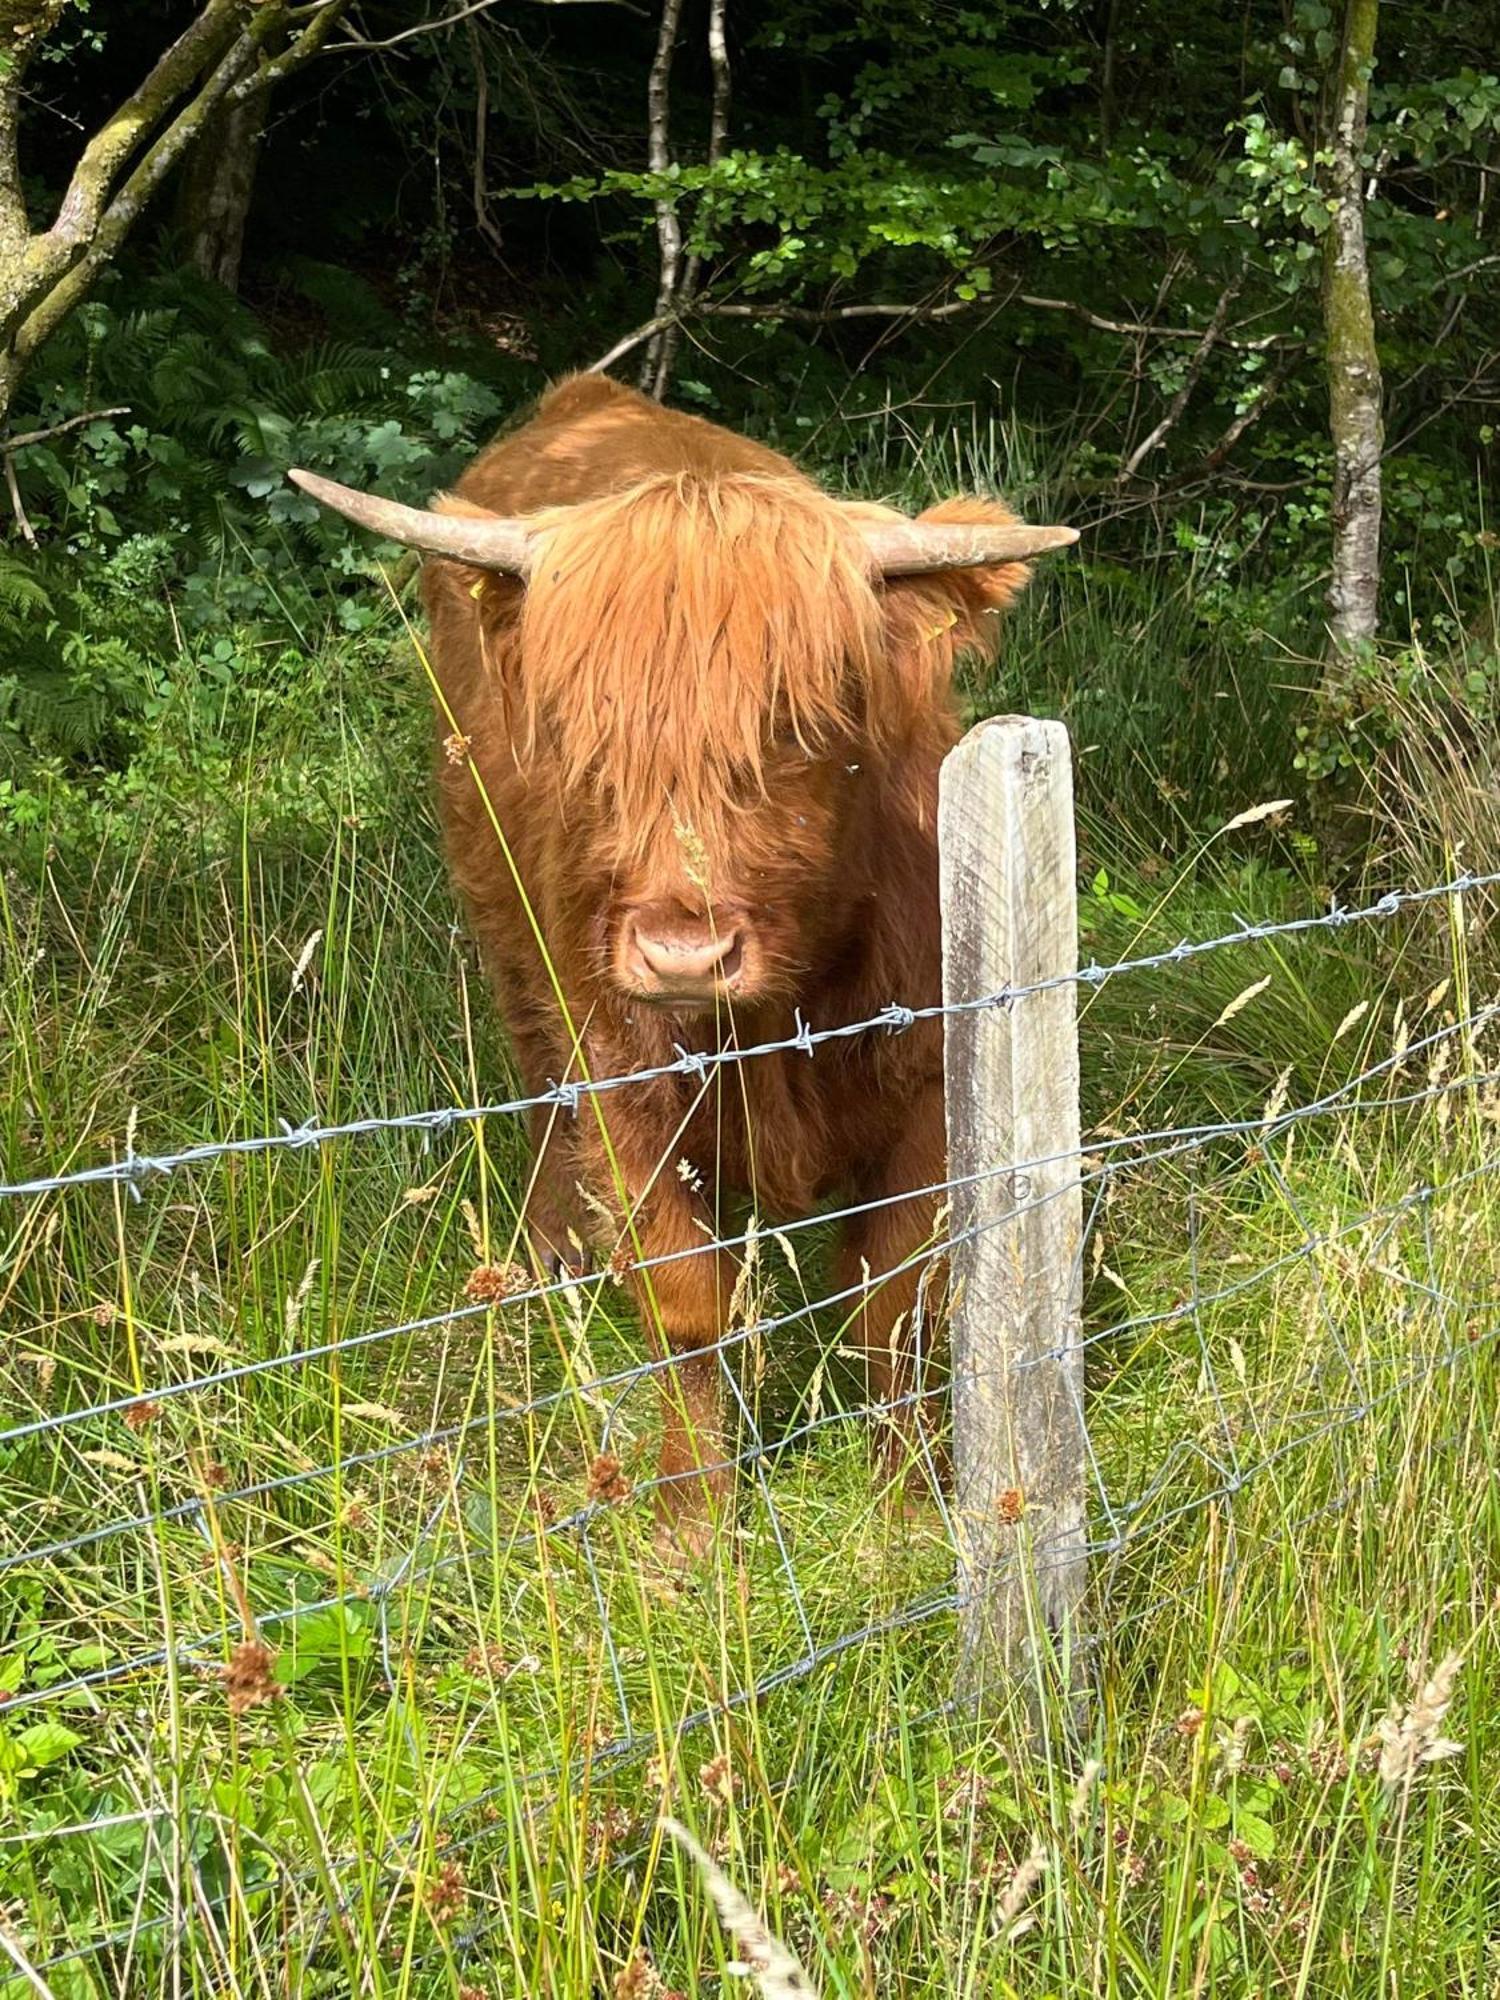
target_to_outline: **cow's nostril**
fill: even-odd
[[[649,972],[667,984],[691,984],[713,979],[728,983],[737,975],[742,959],[740,935],[734,931],[700,938],[677,935],[655,935],[636,928],[633,941],[641,960]]]

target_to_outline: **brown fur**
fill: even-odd
[[[479,772],[440,765],[441,808],[452,872],[472,915],[529,1090],[567,1076],[616,1074],[671,1059],[675,1046],[704,1050],[788,1035],[794,1011],[827,1026],[940,993],[935,821],[938,764],[958,733],[950,680],[957,652],[990,642],[994,616],[1025,583],[1023,565],[884,582],[868,576],[857,521],[883,511],[832,499],[769,449],[596,377],[575,377],[551,391],[528,424],[482,453],[445,507],[530,517],[543,538],[529,586],[440,560],[425,571],[434,674]],[[941,1033],[928,1023],[899,1038],[878,1034],[721,1069],[707,1089],[688,1077],[629,1087],[587,1104],[575,1121],[539,1118],[528,1224],[537,1250],[565,1253],[570,1233],[599,1237],[599,1204],[622,1218],[615,1240],[649,1258],[700,1246],[721,1230],[720,1195],[745,1194],[764,1218],[802,1215],[830,1196],[866,1201],[944,1177]],[[724,1332],[734,1270],[723,1252],[661,1265],[637,1286],[646,1321],[680,1359],[668,1391],[662,1460],[670,1511],[702,1514],[706,1487],[685,1473],[723,1458],[716,1358],[700,1353]],[[877,1396],[905,1391],[917,1279],[878,1280],[931,1237],[934,1202],[919,1200],[874,1210],[845,1229],[839,1283],[868,1285],[857,1315]],[[621,924],[644,909],[656,924],[743,925],[745,994],[711,1012],[676,1011],[635,998],[618,973]],[[960,501],[932,509],[927,519],[1013,519],[999,503]],[[701,1189],[678,1174],[681,1158],[699,1170]]]

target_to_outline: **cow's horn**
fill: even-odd
[[[1074,544],[1080,538],[1077,530],[1063,526],[1039,526],[1017,523],[1002,526],[977,523],[878,522],[861,524],[873,569],[886,576],[910,575],[959,568],[980,568],[1021,561]]]
[[[463,515],[416,509],[382,497],[353,489],[308,471],[293,468],[287,476],[314,499],[375,534],[428,554],[464,562],[489,570],[526,577],[533,559],[535,535],[524,521],[493,515]]]

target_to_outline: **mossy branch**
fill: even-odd
[[[48,230],[29,234],[15,161],[19,55],[0,74],[0,334],[0,380],[9,392],[27,361],[85,297],[103,267],[107,266],[166,177],[198,141],[221,104],[241,101],[287,75],[321,49],[350,0],[326,0],[314,9],[298,8],[295,21],[284,0],[208,0],[199,14],[82,150],[55,218]],[[11,21],[11,36],[31,48],[58,18],[63,0],[0,0],[0,35]],[[286,36],[285,44],[268,60],[265,51]],[[23,39],[12,16],[25,26]]]

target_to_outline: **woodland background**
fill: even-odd
[[[437,849],[415,566],[315,509],[284,477],[293,464],[420,503],[558,373],[595,363],[786,448],[833,487],[917,506],[975,488],[1085,534],[1038,570],[994,664],[965,668],[965,709],[1065,717],[1076,754],[1082,951],[1100,964],[1166,953],[1079,996],[1086,1135],[1114,1164],[1092,1198],[1085,1275],[1090,1456],[1101,1492],[1084,1710],[1054,1687],[1042,1728],[953,1706],[952,1550],[936,1516],[906,1521],[871,1484],[860,1374],[809,1238],[754,1235],[741,1312],[790,1320],[736,1364],[764,1446],[714,1560],[685,1584],[653,1560],[646,1477],[655,1400],[600,1401],[645,1353],[617,1292],[478,1308],[515,1246],[525,1135],[500,1117],[235,1157],[142,1181],[11,1195],[0,1216],[0,2000],[174,1995],[662,2000],[723,1991],[721,1941],[694,1885],[653,1846],[661,1806],[689,1817],[833,1996],[1428,1996],[1493,1993],[1500,1975],[1500,1446],[1496,1436],[1500,937],[1492,882],[1291,937],[1238,931],[1500,869],[1495,421],[1500,400],[1500,97],[1493,2],[819,0],[0,0],[0,1183],[250,1136],[495,1100],[509,1061]],[[232,1679],[256,1619],[269,1644],[252,1687]]]
[[[1160,0],[961,7],[883,0],[815,7],[608,0],[430,5],[155,5],[3,0],[9,66],[0,100],[0,386],[11,519],[0,559],[0,814],[15,827],[62,804],[95,817],[138,786],[170,793],[173,756],[225,756],[257,718],[339,692],[347,715],[382,689],[416,707],[379,658],[390,621],[364,545],[284,482],[293,462],[414,500],[425,497],[553,374],[602,360],[680,403],[771,437],[833,483],[919,500],[942,488],[1003,483],[1019,504],[1085,527],[1084,585],[1069,601],[1107,657],[1080,674],[1070,646],[1052,646],[1033,703],[1076,712],[1109,795],[1138,798],[1146,765],[1173,807],[1214,809],[1214,771],[1251,760],[1276,787],[1343,787],[1387,745],[1413,675],[1465,732],[1494,717],[1494,421],[1500,375],[1500,84],[1485,0],[1430,7],[1261,0],[1209,13]],[[1334,555],[1370,527],[1372,481],[1385,514],[1379,567],[1346,548],[1343,608]],[[1346,220],[1363,228],[1343,293],[1332,264]]]

